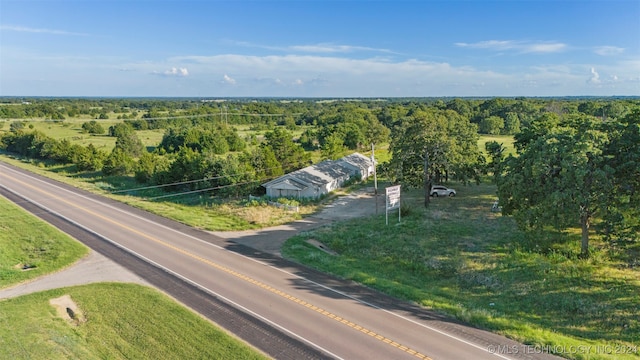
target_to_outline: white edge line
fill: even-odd
[[[49,212],[84,230],[93,234],[105,240],[115,246],[126,251],[142,260],[155,266],[207,292],[220,298],[238,308],[294,337],[299,339],[324,352],[338,359],[344,359],[339,356],[322,347],[267,318],[210,289],[161,265],[150,259],[118,243],[105,236],[78,223],[55,211],[54,211],[43,205],[18,192],[12,190],[1,184],[0,186],[8,191]]]
[[[271,268],[289,275],[295,278],[304,280],[315,285],[360,303],[374,308],[396,317],[445,336],[496,356],[503,359],[509,360],[513,359],[500,354],[489,351],[489,349],[430,326],[385,309],[370,303],[356,298],[350,295],[322,284],[300,276],[261,261],[224,248],[167,226],[131,213],[127,211],[99,201],[86,196],[32,176],[9,168],[11,171],[19,173],[20,175],[29,177],[35,180],[57,188],[90,201],[117,211],[149,223],[156,225],[205,244],[255,262]],[[132,206],[125,203],[123,203],[128,206]]]

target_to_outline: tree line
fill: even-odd
[[[594,230],[611,239],[637,242],[640,216],[640,132],[639,128],[640,101],[636,99],[565,99],[519,98],[453,99],[324,100],[268,101],[237,100],[220,102],[202,102],[195,100],[84,100],[40,103],[0,105],[0,116],[7,117],[7,109],[40,112],[95,108],[97,115],[108,109],[128,118],[108,128],[107,134],[116,138],[115,148],[109,152],[73,144],[68,139],[56,140],[26,128],[20,120],[12,122],[9,131],[0,136],[0,148],[34,158],[74,164],[79,171],[100,171],[105,175],[130,175],[144,185],[176,184],[167,190],[188,190],[207,189],[220,194],[239,195],[257,191],[264,181],[309,165],[312,151],[320,154],[321,159],[336,159],[349,152],[366,150],[373,144],[388,144],[391,160],[378,169],[393,182],[425,189],[425,207],[430,200],[428,195],[433,184],[455,180],[466,184],[477,182],[488,173],[496,183],[503,213],[514,217],[523,229],[537,231],[550,227],[561,230],[574,226],[582,228],[582,254],[588,255],[590,233]],[[488,161],[477,146],[480,133],[514,135],[516,154],[505,156],[503,144],[487,142]],[[135,131],[146,129],[165,129],[162,140],[151,153],[145,149]],[[249,124],[252,129],[267,129],[263,139],[239,137],[235,124]],[[98,118],[82,124],[83,131],[93,134],[105,133]],[[292,131],[303,129],[295,140]],[[141,112],[141,117],[132,118],[134,112]]]

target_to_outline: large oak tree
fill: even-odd
[[[477,128],[475,124],[471,124],[467,118],[452,110],[421,109],[412,112],[406,117],[400,120],[392,131],[390,149],[392,156],[390,164],[391,168],[395,172],[397,180],[406,185],[416,187],[425,186],[425,206],[429,205],[429,194],[433,182],[442,182],[450,178],[467,182],[474,180],[478,180],[480,168],[480,154],[477,144],[478,139]]]

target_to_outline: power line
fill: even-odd
[[[173,193],[154,197],[150,197],[142,199],[143,200],[151,201],[163,198],[173,197],[207,191],[220,189],[224,188],[237,186],[249,184],[259,182],[259,181],[256,180],[252,181],[247,181],[247,182],[224,185],[202,189],[187,191],[179,193]]]
[[[155,185],[136,188],[125,189],[112,191],[110,192],[113,194],[143,190],[145,190],[170,186],[180,185],[200,182],[229,177],[236,176],[251,174],[262,171],[265,171],[274,169],[278,169],[278,167],[274,167],[272,168],[262,169],[258,169],[254,171],[250,171],[242,173],[223,175],[194,180],[190,180],[172,183]],[[257,181],[263,181],[261,180],[254,180]],[[264,179],[269,179],[268,177]]]

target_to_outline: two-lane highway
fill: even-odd
[[[495,353],[496,346],[520,346],[516,343],[499,336],[434,317],[430,312],[408,304],[392,306],[388,298],[358,286],[347,286],[345,282],[315,274],[312,278],[305,275],[315,273],[282,260],[277,268],[270,262],[241,254],[221,245],[225,242],[204,232],[184,230],[184,226],[167,221],[158,222],[156,217],[100,197],[86,193],[7,165],[0,163],[0,188],[16,195],[46,212],[73,224],[127,251],[240,311],[267,324],[281,333],[311,348],[322,356],[347,359],[497,359],[542,357],[518,352],[511,354]],[[262,349],[276,358],[296,358],[279,350],[272,350]]]

